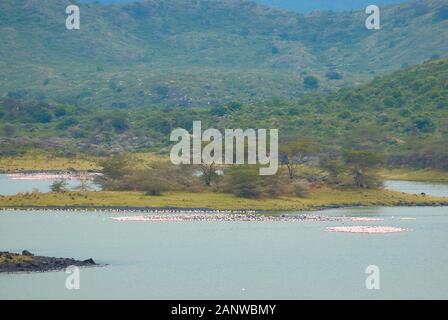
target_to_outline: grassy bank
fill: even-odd
[[[398,168],[394,169],[381,169],[378,174],[385,179],[390,180],[412,181],[431,182],[435,182],[448,183],[448,172],[430,169],[419,169],[413,170],[409,168]]]
[[[126,206],[133,207],[168,207],[191,208],[225,209],[234,210],[240,209],[279,210],[310,210],[329,207],[360,206],[388,206],[411,205],[438,205],[443,204],[448,205],[448,198],[440,198],[407,194],[385,190],[336,190],[324,188],[311,191],[307,198],[285,197],[273,199],[242,199],[229,194],[215,193],[170,193],[160,196],[148,196],[140,192],[94,192],[78,193],[80,192],[37,194],[21,194],[14,196],[6,196],[0,197],[0,207],[14,207],[31,206],[35,207],[58,206],[81,206],[104,207]]]
[[[101,170],[99,164],[103,158],[101,157],[87,156],[67,157],[63,157],[37,151],[32,151],[20,156],[8,157],[0,157],[0,172],[11,173],[42,171],[67,171],[71,170],[82,171],[92,170],[96,171]],[[153,153],[135,153],[127,155],[130,160],[131,159],[142,166],[147,166],[156,161],[165,159],[158,155]]]
[[[61,157],[50,154],[37,152],[29,152],[23,155],[11,157],[0,157],[0,172],[13,173],[19,172],[42,171],[62,171],[75,170],[79,171],[96,170],[100,169],[97,165],[99,158],[78,157]]]
[[[0,266],[4,264],[5,263],[10,263],[14,264],[28,262],[33,260],[33,257],[31,256],[22,255],[16,254],[12,254],[0,253]]]

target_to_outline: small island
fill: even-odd
[[[63,270],[70,266],[85,267],[99,266],[92,258],[82,261],[77,260],[70,258],[56,258],[52,257],[36,256],[25,249],[21,254],[6,252],[0,252],[0,273],[4,272],[8,273],[17,272],[42,272]]]

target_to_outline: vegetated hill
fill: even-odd
[[[88,107],[105,108],[150,107],[154,105],[189,106],[208,106],[238,100],[246,103],[279,97],[286,100],[297,98],[307,92],[328,92],[342,87],[366,82],[375,76],[424,61],[433,56],[445,56],[448,51],[448,6],[444,0],[423,0],[382,9],[382,30],[366,30],[365,25],[366,14],[362,11],[337,13],[326,12],[303,15],[239,0],[150,0],[139,3],[109,5],[93,4],[81,4],[81,30],[65,30],[65,8],[73,1],[63,0],[9,0],[0,2],[0,73],[0,96],[43,101],[56,101]]]
[[[244,127],[249,126],[264,128],[279,128],[282,140],[287,141],[306,138],[318,140],[322,143],[337,150],[345,147],[372,150],[388,154],[391,164],[408,165],[448,169],[448,59],[433,59],[423,64],[396,72],[390,75],[379,77],[369,84],[353,88],[342,89],[336,93],[327,95],[309,95],[295,102],[283,103],[279,101],[263,104],[246,105],[228,117],[223,117],[221,127],[231,127],[237,125]]]
[[[404,143],[409,137],[411,143],[421,139],[440,137],[447,138],[448,130],[448,59],[433,59],[419,65],[384,76],[377,78],[368,84],[352,88],[344,88],[336,93],[325,95],[311,94],[293,102],[276,101],[247,105],[232,113],[230,117],[222,117],[225,125],[231,127],[237,124],[244,127],[255,123],[257,127],[278,127],[289,136],[304,136],[345,141],[359,138],[359,142],[367,143],[375,139],[374,147],[377,142],[384,142],[392,145]],[[362,131],[369,131],[366,136],[358,136]],[[376,141],[379,136],[383,138]]]
[[[448,169],[448,59],[433,59],[420,65],[377,78],[369,84],[345,89],[327,95],[309,94],[295,101],[275,100],[250,104],[232,103],[210,107],[180,107],[148,108],[143,107],[125,110],[107,109],[92,110],[60,104],[35,103],[6,99],[0,103],[0,113],[1,153],[9,153],[32,147],[58,149],[66,151],[82,150],[86,152],[105,154],[112,152],[146,150],[160,150],[169,145],[169,137],[172,130],[179,127],[190,130],[194,120],[202,120],[204,130],[211,127],[220,129],[231,128],[254,128],[279,129],[281,143],[301,139],[314,139],[338,153],[343,147],[373,150],[389,154],[391,161],[398,164],[410,164]]]
[[[369,5],[373,4],[371,0],[357,0],[353,1],[341,0],[315,0],[311,1],[307,0],[252,0],[253,2],[294,11],[305,13],[318,10],[323,11],[330,11],[328,10],[336,11],[353,10],[365,8]],[[129,3],[136,2],[133,0],[81,0],[78,2],[90,3],[97,2],[106,4],[117,3]],[[376,0],[374,4],[381,6],[406,2],[413,1],[411,0]]]
[[[317,10],[326,11],[330,10],[335,11],[353,10],[358,9],[365,8],[369,5],[374,4],[380,6],[399,3],[406,2],[406,0],[377,0],[373,2],[370,0],[357,0],[353,1],[341,0],[315,0],[311,1],[307,0],[255,0],[255,2],[294,11],[302,12],[304,13]]]

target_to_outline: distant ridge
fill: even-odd
[[[60,101],[70,104],[99,108],[122,108],[158,105],[182,106],[186,107],[215,105],[232,101],[251,102],[278,97],[285,99],[294,99],[308,92],[330,92],[343,87],[369,82],[375,76],[420,63],[432,57],[445,57],[448,52],[448,3],[442,0],[426,0],[384,8],[382,12],[382,29],[378,31],[366,30],[365,25],[366,14],[362,11],[337,13],[327,12],[305,15],[271,8],[240,0],[152,0],[120,5],[80,4],[82,16],[81,31],[65,30],[65,7],[73,2],[66,0],[11,0],[0,2],[0,74],[0,96],[42,101]]]

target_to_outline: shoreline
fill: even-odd
[[[45,172],[23,173],[8,173],[4,174],[10,179],[16,181],[51,180],[81,180],[79,179],[88,180],[92,180],[96,177],[101,175],[101,173],[90,172]]]
[[[161,213],[165,214],[182,213],[229,214],[265,214],[269,213],[276,214],[312,211],[311,212],[335,209],[346,209],[363,208],[384,207],[395,208],[406,207],[448,207],[448,201],[440,203],[407,203],[392,205],[343,205],[345,204],[337,205],[317,206],[304,209],[299,208],[297,209],[226,209],[179,207],[172,206],[160,207],[118,206],[78,206],[74,205],[58,206],[35,206],[31,205],[21,206],[11,206],[13,207],[3,206],[0,207],[0,212],[11,211],[50,211],[73,212],[83,211],[115,213]]]
[[[425,182],[429,183],[444,184],[448,184],[448,172],[440,170],[432,169],[414,169],[408,168],[398,167],[396,168],[383,168],[378,171],[378,174],[386,180],[397,181]]]
[[[271,212],[313,211],[353,207],[375,207],[382,206],[386,207],[421,206],[448,206],[448,197],[437,197],[412,194],[382,189],[378,190],[336,189],[324,188],[312,190],[307,197],[289,197],[250,199],[239,198],[231,194],[219,193],[204,193],[172,192],[157,196],[151,196],[141,192],[109,191],[47,193],[25,193],[9,196],[0,196],[0,209],[39,210],[85,210],[93,211],[97,210],[110,211],[178,211],[237,212],[256,212],[260,213]]]
[[[20,170],[14,171],[4,170],[0,170],[0,174],[5,175],[24,175],[22,176],[31,175],[29,176],[36,175],[70,175],[95,174],[99,174],[102,172],[99,170],[88,169],[86,170],[59,170],[55,169],[57,170]]]

